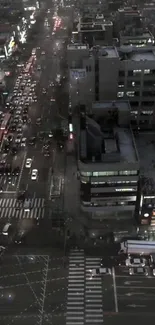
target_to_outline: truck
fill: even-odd
[[[119,254],[131,254],[146,255],[150,255],[154,253],[155,253],[155,241],[151,241],[135,240],[127,240],[120,243],[120,247]]]

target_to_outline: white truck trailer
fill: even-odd
[[[132,240],[128,240],[121,242],[121,246],[120,249],[119,254],[135,254],[152,255],[150,254],[155,253],[155,241],[150,241]]]

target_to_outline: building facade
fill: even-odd
[[[149,47],[139,48],[131,46],[124,46],[117,49],[114,47],[96,47],[91,50],[85,45],[71,44],[73,45],[68,46],[68,64],[70,71],[70,95],[72,106],[83,104],[90,108],[92,102],[107,100],[113,100],[120,99],[129,100],[131,107],[131,122],[133,126],[141,128],[154,128],[155,124],[155,93],[154,89],[155,83],[155,54],[154,47]],[[83,74],[79,72],[83,70]]]
[[[86,212],[92,213],[98,217],[107,218],[107,215],[112,218],[116,218],[116,215],[120,215],[124,218],[132,218],[134,215],[136,205],[139,175],[139,161],[137,151],[132,132],[129,125],[130,117],[130,106],[128,102],[122,101],[117,101],[115,102],[108,102],[94,103],[92,106],[91,114],[86,115],[83,111],[80,116],[79,150],[78,168],[80,177],[80,190],[81,209]]]

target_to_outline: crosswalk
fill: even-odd
[[[92,278],[90,270],[99,267],[100,263],[100,258],[92,257],[85,257],[84,250],[74,249],[70,251],[69,260],[69,272],[68,283],[67,302],[66,321],[66,325],[82,325],[86,324],[91,325],[104,323],[103,322],[102,293],[102,281],[100,276]]]
[[[0,219],[9,219],[13,218],[18,219],[42,219],[44,218],[45,210],[45,199],[43,198],[32,198],[31,201],[31,210],[26,212],[24,209],[24,203],[25,202],[21,203],[15,198],[0,198]]]

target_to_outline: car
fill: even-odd
[[[53,136],[53,132],[51,130],[48,135],[49,138],[52,138]]]
[[[13,134],[9,134],[7,137],[8,142],[12,142],[14,137],[13,138]]]
[[[36,142],[36,137],[31,137],[29,140],[29,145],[34,145]]]
[[[127,259],[125,260],[125,264],[126,266],[130,266],[135,267],[133,266],[137,267],[140,266],[144,267],[146,265],[146,261],[145,258],[141,257],[137,257],[131,256],[129,255]]]
[[[19,245],[20,244],[24,244],[26,239],[26,235],[24,231],[21,230],[17,232],[14,237],[14,243]]]
[[[23,123],[27,123],[28,119],[27,113],[26,115],[25,113],[22,117],[22,119]]]
[[[47,157],[51,156],[50,155],[50,154],[49,150],[45,150],[44,152],[44,156]]]
[[[25,116],[28,112],[28,107],[24,107],[23,112],[23,113]]]
[[[102,268],[98,268],[90,270],[92,278],[94,276],[100,275],[104,274],[102,275],[110,275],[111,273],[111,269],[106,267],[100,267]]]
[[[45,94],[47,93],[45,92],[47,92],[45,88],[43,88],[42,93]]]
[[[37,118],[36,123],[38,125],[42,124],[41,123],[41,118]]]
[[[17,135],[16,140],[15,138],[15,143],[20,143],[21,141],[21,135]]]
[[[45,136],[45,132],[44,131],[40,131],[40,132],[38,136],[40,140],[43,140]]]
[[[19,133],[17,134],[22,133],[22,127],[20,127],[18,125],[16,132]]]
[[[26,138],[22,138],[21,143],[21,147],[25,147],[26,145]]]
[[[56,101],[55,98],[52,97],[50,100],[51,102],[55,102]]]
[[[148,268],[144,267],[130,267],[129,270],[129,275],[132,275],[130,276],[135,275],[142,276],[140,275],[144,276],[142,275],[148,276]]]
[[[37,96],[34,96],[33,98],[33,102],[37,102]]]
[[[11,184],[12,180],[11,176],[9,176],[7,180],[8,184]]]
[[[9,129],[9,131],[15,132],[16,130],[17,125],[15,123],[11,123],[13,124],[10,124]]]
[[[18,166],[14,168],[12,172],[13,177],[14,176],[18,176],[20,172],[20,167]]]
[[[13,146],[15,147],[12,147],[12,151],[11,149],[12,152],[12,155],[16,155],[18,150],[17,151],[17,147]]]
[[[10,149],[10,145],[9,144],[5,144],[3,148],[3,151],[4,153],[8,153]]]
[[[31,180],[36,180],[38,176],[38,170],[37,169],[33,169],[32,172],[31,176]]]
[[[31,158],[27,158],[26,161],[25,167],[27,168],[31,168],[32,163],[32,159]]]
[[[5,236],[9,236],[7,235],[11,234],[12,230],[12,226],[11,223],[7,222],[4,226],[2,232],[2,234]]]

